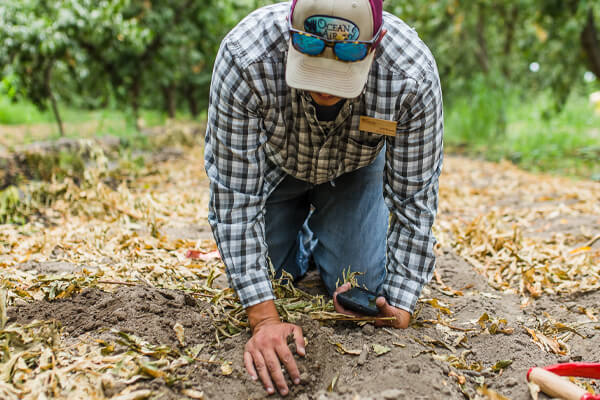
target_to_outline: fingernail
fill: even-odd
[[[297,386],[300,382],[300,379],[299,378],[295,378],[297,379],[294,379],[294,382]]]
[[[258,379],[257,376],[251,376],[252,380],[255,381]]]
[[[273,389],[272,387],[268,387],[267,390],[268,393],[271,394],[275,391]]]
[[[281,395],[285,395],[283,396],[287,395],[288,392],[287,389],[283,389],[282,391],[281,389]]]

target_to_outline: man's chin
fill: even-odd
[[[316,103],[321,106],[330,106],[334,105],[344,99],[339,97],[324,93],[315,92],[311,91],[312,92],[309,92],[311,96],[315,102]]]

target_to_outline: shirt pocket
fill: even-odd
[[[371,148],[381,148],[385,139],[384,135],[370,133],[362,131],[356,130],[354,131],[350,131],[348,135],[348,142],[360,147]]]
[[[367,133],[358,131],[348,133],[344,140],[346,144],[344,153],[341,162],[344,166],[345,173],[368,165],[377,157],[377,156],[383,147],[386,139],[381,135]]]

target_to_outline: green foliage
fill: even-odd
[[[21,202],[18,189],[14,186],[11,186],[4,190],[0,191],[0,224],[13,223],[23,223],[23,218],[22,214],[19,210]]]
[[[164,122],[163,113],[147,113],[142,110],[162,110],[171,116],[187,105],[191,117],[201,115],[207,101],[212,68],[219,44],[226,33],[250,11],[275,1],[268,0],[46,0],[1,0],[0,8],[0,123],[48,122],[52,117],[48,111],[36,112],[33,106],[43,110],[51,103],[56,117],[59,103],[69,122],[99,119],[101,132],[126,136],[131,143],[139,140],[132,127],[140,127],[142,118],[149,125]],[[600,64],[593,62],[593,48],[600,50],[599,38],[585,44],[582,35],[591,26],[597,28],[600,15],[600,3],[596,0],[542,0],[490,1],[428,0],[417,2],[386,0],[384,6],[417,30],[436,57],[444,91],[449,145],[479,152],[486,148],[493,157],[510,159],[528,166],[537,165],[571,171],[598,159],[597,138],[589,134],[598,120],[583,121],[591,112],[579,113],[586,105],[581,94],[598,89],[598,81],[585,88],[582,80],[583,72],[590,69],[600,78]],[[127,127],[116,126],[111,122],[127,120]],[[93,113],[87,109],[119,110]],[[533,63],[540,67],[538,72],[529,70]],[[552,157],[560,157],[561,162],[552,164]]]
[[[550,91],[532,94],[525,90],[517,89],[498,91],[482,85],[467,94],[456,98],[446,109],[446,120],[445,141],[448,149],[487,158],[496,161],[507,159],[526,169],[537,171],[548,171],[562,174],[596,179],[600,174],[600,166],[597,161],[600,157],[600,116],[595,114],[585,95],[577,92],[572,93],[560,112],[549,115],[547,111],[554,105],[554,99]],[[502,109],[504,118],[498,119],[497,109]]]
[[[6,1],[0,4],[0,43],[3,43],[3,51],[0,57],[0,70],[4,72],[10,79],[2,78],[2,84],[3,88],[11,98],[26,97],[41,110],[45,110],[50,99],[61,133],[62,129],[53,86],[58,82],[53,82],[54,70],[69,57],[69,49],[73,47],[73,40],[63,31],[60,21],[60,11],[58,3],[35,0],[25,0],[21,1]]]
[[[446,105],[446,124],[452,127],[453,134],[452,139],[464,145],[476,145],[502,139],[506,134],[506,109],[511,103],[511,95],[505,86],[495,87],[489,86],[485,78],[479,75],[462,88],[464,95],[452,98]]]
[[[232,26],[253,7],[259,4],[247,2],[200,0],[66,0],[51,2],[44,0],[4,0],[0,5],[0,42],[6,44],[0,55],[0,71],[3,80],[0,90],[12,99],[27,99],[43,111],[51,100],[61,100],[66,103],[85,108],[104,108],[112,104],[129,104],[133,111],[133,120],[137,124],[140,108],[165,109],[172,117],[185,98],[193,116],[199,115],[206,102],[212,66],[221,39]],[[58,116],[57,107],[53,103],[53,109]]]
[[[523,0],[513,1],[498,1],[480,0],[469,2],[454,0],[431,0],[420,2],[408,2],[400,0],[389,0],[384,3],[387,10],[397,15],[415,28],[422,38],[429,46],[436,57],[446,97],[467,93],[474,79],[484,75],[490,86],[518,86],[537,92],[551,89],[553,94],[555,112],[563,105],[572,89],[581,85],[583,74],[589,68],[600,78],[600,72],[590,61],[592,56],[582,43],[581,35],[585,28],[590,11],[600,15],[600,1]],[[539,73],[532,72],[528,69],[533,62],[540,66]],[[600,52],[600,41],[595,46]]]
[[[52,122],[52,117],[46,113],[39,111],[34,104],[26,101],[12,101],[7,97],[0,95],[0,124],[8,125],[17,124],[41,122]]]
[[[64,184],[57,185],[44,182],[36,182],[22,187],[10,186],[0,191],[0,224],[24,224],[30,216],[51,204],[66,193],[68,185]]]

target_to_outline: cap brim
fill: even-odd
[[[375,52],[371,52],[364,60],[356,62],[343,62],[325,57],[313,57],[304,55],[295,49],[290,42],[287,60],[286,71],[286,81],[288,86],[299,89],[324,93],[343,98],[355,98],[360,95],[367,81],[370,69],[374,58]]]

